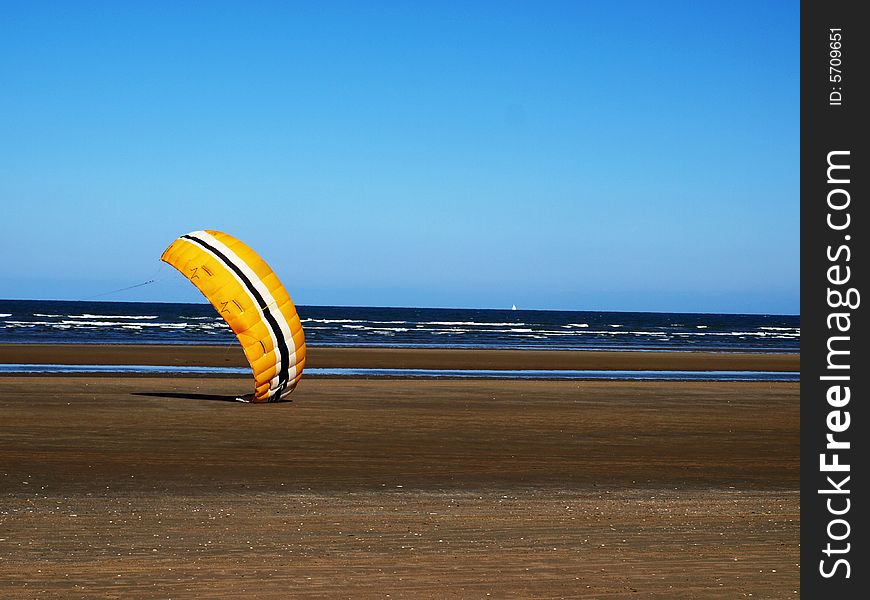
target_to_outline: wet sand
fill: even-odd
[[[800,371],[800,354],[790,353],[636,352],[492,350],[336,347],[308,347],[308,367],[329,368],[483,369],[702,370]],[[86,345],[0,344],[0,363],[106,364],[245,367],[247,363],[241,349],[236,345],[216,346],[147,345]]]
[[[549,598],[783,598],[799,596],[799,387],[796,383],[520,381],[307,379],[286,404],[248,405],[227,401],[250,386],[248,378],[32,376],[0,376],[0,598],[45,597],[451,598],[490,597]]]

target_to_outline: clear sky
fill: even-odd
[[[632,2],[180,2],[8,2],[0,7],[0,298],[83,299],[157,276],[160,282],[100,299],[204,302],[196,290],[157,258],[174,237],[198,229],[219,229],[245,240],[269,262],[299,304],[681,311],[799,313],[799,3],[790,1]]]

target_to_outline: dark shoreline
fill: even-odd
[[[387,368],[422,369],[489,369],[616,370],[759,371],[800,372],[800,353],[721,352],[538,350],[482,350],[426,348],[340,347],[309,346],[307,366],[321,368],[355,368],[364,369]],[[220,366],[244,368],[247,364],[240,347],[231,345],[212,346],[188,345],[11,344],[0,344],[0,363],[81,365],[86,364],[125,365]]]

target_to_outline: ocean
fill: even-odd
[[[747,351],[800,352],[800,317],[793,315],[772,315],[467,309],[297,306],[308,343],[313,346],[366,346],[399,347],[591,350],[639,350],[742,352]],[[70,301],[0,300],[0,343],[173,344],[236,344],[234,334],[209,304]]]

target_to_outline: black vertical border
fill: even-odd
[[[867,549],[870,539],[865,526],[868,494],[858,491],[869,489],[865,457],[870,453],[867,403],[870,374],[870,347],[865,315],[870,296],[863,297],[857,309],[831,308],[827,302],[828,268],[836,263],[828,259],[828,247],[850,246],[850,261],[835,261],[851,268],[851,279],[839,289],[851,287],[870,294],[866,286],[868,263],[866,238],[870,235],[867,206],[868,157],[865,148],[867,133],[866,120],[870,111],[865,90],[870,68],[865,56],[870,26],[857,15],[861,3],[814,0],[801,3],[800,49],[801,77],[801,150],[801,328],[801,593],[808,598],[866,598],[870,566]],[[840,462],[848,463],[850,511],[841,517],[849,522],[849,537],[841,541],[828,540],[827,525],[835,518],[826,507],[827,498],[835,498],[834,508],[842,508],[845,496],[820,494],[818,490],[831,487],[826,476],[842,481],[841,474],[820,472],[820,454],[825,451],[828,412],[835,409],[827,403],[826,393],[832,382],[819,380],[827,373],[828,339],[832,335],[850,335],[849,368],[851,401],[840,410],[849,410],[851,422],[848,430],[835,436],[851,443],[851,449],[840,452]],[[849,150],[850,180],[848,187],[851,224],[848,231],[833,231],[827,224],[829,191],[840,186],[827,184],[828,152]],[[842,30],[842,82],[830,81],[830,28]],[[829,330],[827,319],[830,312],[850,312],[851,325],[849,334]],[[838,557],[847,558],[851,577],[846,578],[843,564],[830,579],[822,576],[819,562],[824,559],[828,571]],[[826,556],[824,552],[829,541],[834,548],[850,544],[848,554]],[[843,93],[840,106],[830,105],[832,91]],[[840,522],[832,531],[840,536],[845,528]]]

